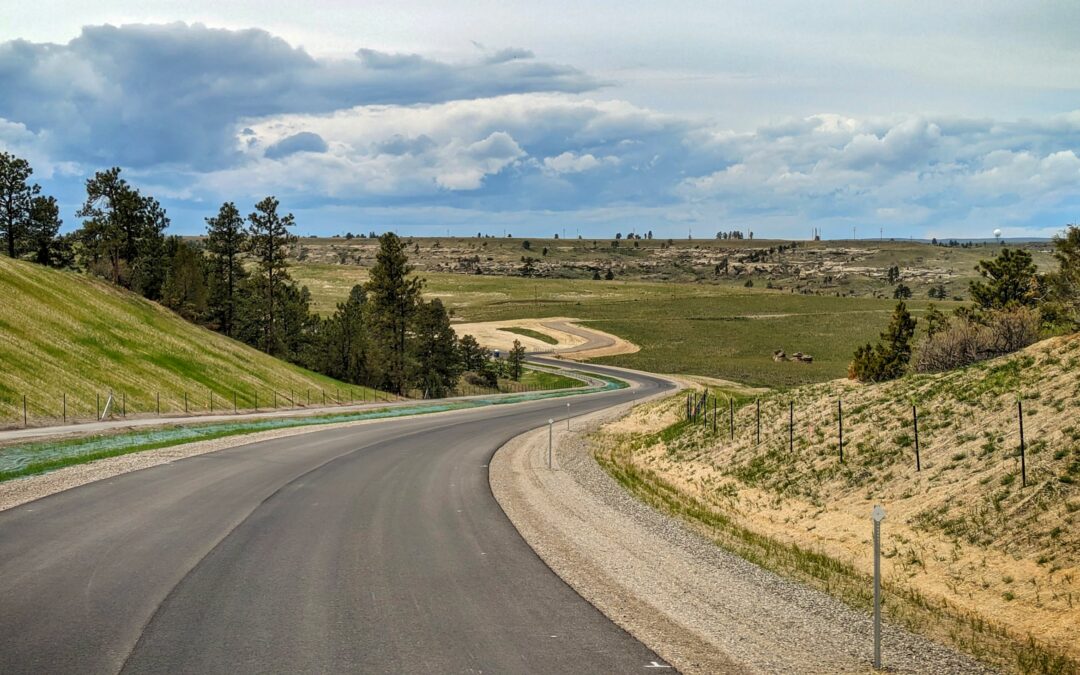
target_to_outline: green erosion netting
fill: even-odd
[[[92,459],[169,446],[188,442],[274,429],[406,416],[513,403],[582,394],[582,389],[568,389],[461,400],[453,400],[379,409],[305,417],[279,418],[168,427],[150,430],[69,440],[37,442],[0,448],[0,480],[45,470]],[[590,373],[578,373],[604,382],[603,387],[592,387],[596,392],[624,388],[627,384],[619,380]]]

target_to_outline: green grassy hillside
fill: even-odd
[[[68,419],[93,417],[99,396],[102,406],[110,391],[126,404],[126,414],[156,413],[159,398],[162,413],[183,412],[185,392],[190,412],[208,411],[212,391],[215,410],[232,410],[234,397],[239,408],[252,408],[257,394],[260,409],[290,403],[321,403],[324,391],[328,400],[370,398],[372,394],[284,362],[214,332],[196,326],[156,304],[87,276],[0,257],[0,426],[22,423],[22,396],[27,395],[30,423],[61,418],[66,393]]]

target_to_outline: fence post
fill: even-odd
[[[730,436],[730,440],[734,441],[734,403],[733,398],[729,398],[729,416]]]
[[[100,419],[100,394],[96,392],[95,397],[95,419]]]
[[[917,472],[921,472],[921,466],[920,449],[918,427],[918,420],[916,407],[913,403],[912,408],[913,420],[914,436]]]
[[[22,397],[23,408],[24,426],[25,428],[27,425],[27,396],[24,394]]]
[[[122,417],[126,418],[126,392],[122,392]]]
[[[717,432],[717,397],[714,396],[713,415],[713,428],[712,430],[715,435]]]
[[[234,414],[238,413],[237,400],[237,393],[234,389],[233,395],[234,409]]]
[[[325,408],[326,405],[326,394],[325,390],[322,390],[322,403]]]
[[[839,442],[839,459],[842,464],[844,460],[843,451],[843,422],[842,403],[842,399],[838,398],[838,420]]]
[[[186,415],[189,412],[187,392],[185,390],[183,394],[184,402],[184,411]]]
[[[1023,425],[1023,418],[1022,401],[1019,397],[1017,402],[1018,408],[1019,429],[1020,437],[1020,449],[1022,480],[1022,487],[1026,487],[1026,466],[1025,445]]]
[[[756,399],[756,444],[760,445],[760,429],[761,425],[760,418],[760,399]]]
[[[213,407],[214,400],[213,397],[213,389],[209,390],[209,410],[212,414],[214,408]]]
[[[67,406],[66,405],[66,392],[64,392],[63,395],[63,422],[66,423],[66,417],[67,419],[66,410]]]
[[[254,410],[257,411],[258,409],[258,395],[257,390],[258,389],[254,390]]]
[[[793,452],[793,399],[789,403],[789,452]]]
[[[161,413],[160,408],[160,392],[156,392],[156,413],[159,417]]]
[[[273,390],[273,409],[277,409],[278,405],[277,400],[277,394],[276,390]]]

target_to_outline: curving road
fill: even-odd
[[[319,431],[198,456],[79,487],[0,513],[0,673],[226,672],[652,672],[659,658],[585,602],[539,560],[506,518],[489,490],[486,465],[493,452],[511,437],[565,414],[567,399],[579,415],[670,387],[665,380],[634,374],[640,389],[386,421],[344,429]]]

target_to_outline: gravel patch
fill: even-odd
[[[870,615],[858,612],[823,593],[782,578],[721,549],[678,520],[658,512],[630,495],[595,462],[583,434],[628,409],[623,406],[573,421],[571,432],[564,427],[556,432],[556,471],[546,469],[546,428],[517,437],[497,452],[490,465],[490,483],[497,500],[520,533],[541,558],[584,598],[684,673],[840,673],[872,671],[872,621]],[[933,674],[993,672],[969,657],[896,626],[883,627],[883,663],[889,671]]]

